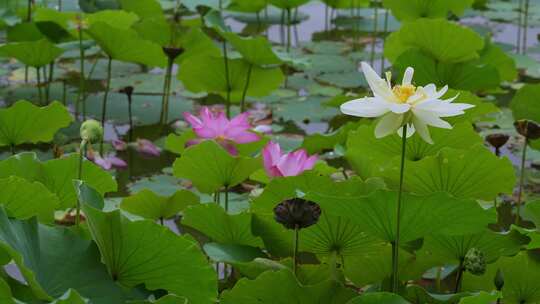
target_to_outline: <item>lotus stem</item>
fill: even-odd
[[[225,74],[227,88],[226,89],[226,115],[228,119],[230,119],[231,111],[231,87],[229,71],[229,66],[228,53],[226,40],[223,40],[222,46],[224,58],[224,62]]]
[[[27,9],[27,22],[31,22],[32,20],[32,0],[28,0]]]
[[[285,10],[281,10],[280,27],[280,37],[281,45],[284,46],[285,44],[285,31],[284,27],[285,21]]]
[[[81,141],[79,156],[79,160],[78,169],[77,179],[80,180],[82,179],[83,163],[84,157],[86,153],[87,145],[86,139]],[[80,213],[81,203],[79,199],[77,199],[76,211],[75,222],[76,226],[78,227],[80,223]]]
[[[522,153],[520,167],[520,176],[518,192],[518,196],[516,206],[516,213],[515,224],[518,225],[520,224],[520,208],[521,210],[523,192],[525,176],[525,171],[526,155],[528,143],[528,139],[526,136],[525,140]]]
[[[462,258],[460,261],[457,272],[456,282],[455,286],[454,293],[456,293],[460,292],[461,288],[461,284],[464,270],[463,263],[464,263],[464,259]]]
[[[61,13],[62,9],[62,0],[58,0],[58,11],[60,11]]]
[[[132,94],[127,94],[128,102],[128,108],[129,124],[130,130],[129,128],[128,136],[129,136],[128,140],[129,142],[133,142],[133,127],[134,129],[132,110]]]
[[[50,87],[54,77],[54,68],[55,64],[54,59],[49,65],[49,73],[47,82],[46,93],[46,101],[48,105],[50,101]]]
[[[384,21],[383,38],[383,42],[382,48],[384,53],[384,51],[388,30],[389,22],[389,11],[387,8],[385,11]],[[385,63],[384,56],[382,56],[381,61],[381,67],[380,74],[383,75],[384,73],[385,67]]]
[[[67,91],[66,80],[62,80],[62,103],[65,107],[66,106],[67,98]]]
[[[521,34],[523,20],[522,13],[523,4],[523,0],[519,0],[518,13],[518,23],[517,28],[518,26],[517,33],[516,52],[518,54],[520,54],[521,50],[521,44],[522,32]]]
[[[329,28],[328,23],[329,8],[328,4],[325,4],[325,32],[328,31]]]
[[[13,155],[17,154],[15,152],[15,145],[12,143],[10,146],[10,151],[12,155]]]
[[[403,191],[403,186],[405,163],[406,148],[407,134],[407,124],[405,124],[402,129],[402,142],[400,172],[399,186],[397,202],[396,227],[396,233],[395,240],[392,244],[392,287],[391,291],[396,293],[398,289],[399,277],[398,273],[399,265],[400,230],[401,214],[402,195]]]
[[[522,54],[526,54],[527,52],[527,38],[528,28],[529,8],[529,0],[525,0],[525,6],[524,19],[523,23],[524,23],[523,31],[523,35],[522,44],[523,42],[522,50]]]
[[[160,121],[162,124],[166,124],[168,121],[169,99],[170,99],[170,91],[172,79],[172,71],[174,63],[174,59],[170,56],[168,56],[168,60],[164,84],[163,93],[162,105]]]
[[[225,186],[225,210],[227,214],[229,210],[229,190],[228,186]]]
[[[442,271],[442,267],[437,267],[436,278],[436,290],[439,294],[441,291],[441,281]]]
[[[379,5],[375,4],[374,11],[374,21],[372,38],[373,40],[371,45],[370,56],[370,63],[373,67],[374,64],[375,56],[375,46],[377,37],[378,19],[378,6]]]
[[[245,84],[242,95],[241,104],[241,112],[244,112],[245,110],[245,101],[250,83],[251,73],[252,75],[253,64],[250,64],[248,70]]]
[[[257,12],[256,13],[257,28],[256,31],[258,35],[260,31],[262,26],[260,17],[260,13],[259,11]]]
[[[39,68],[40,67],[36,68],[37,82],[38,93],[39,103],[41,105],[43,105],[43,94],[41,86],[41,73],[40,75],[41,69]]]
[[[265,32],[266,36],[267,39],[269,35],[268,22],[268,3],[266,3],[266,5],[264,9],[264,11],[265,23],[267,24]]]
[[[105,126],[107,107],[108,95],[109,95],[111,79],[112,69],[112,59],[109,55],[108,59],[107,68],[106,91],[105,89],[103,100],[102,103],[101,123],[103,130],[105,130]],[[100,142],[100,155],[103,155],[104,137],[105,136],[102,136]]]
[[[164,226],[164,218],[162,217],[159,218],[160,224],[162,226]]]
[[[83,46],[83,32],[82,28],[79,28],[79,40],[80,62],[80,75],[79,90],[77,98],[76,109],[76,114],[78,114],[78,110],[82,102],[82,108],[83,120],[87,119],[86,118],[86,103],[84,95],[85,93],[85,74],[84,70],[85,52]]]
[[[286,48],[287,52],[290,52],[291,44],[291,9],[289,8],[288,7],[286,11],[287,17],[287,43]]]
[[[299,243],[299,230],[300,230],[298,225],[296,225],[294,229],[293,242],[293,272],[296,276],[297,272],[297,259]]]

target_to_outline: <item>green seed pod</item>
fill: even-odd
[[[501,269],[498,269],[495,276],[494,280],[494,284],[497,290],[500,291],[501,291],[504,285],[504,277],[502,272]]]
[[[481,275],[485,273],[486,269],[486,263],[484,253],[479,250],[475,248],[471,248],[465,256],[463,265],[465,270],[474,275]]]
[[[87,142],[94,143],[100,141],[103,135],[103,129],[101,125],[98,121],[94,120],[88,120],[82,123],[80,130],[80,135],[82,140]]]

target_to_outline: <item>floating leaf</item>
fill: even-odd
[[[66,107],[56,101],[45,107],[38,107],[27,101],[22,100],[17,102],[9,108],[0,109],[0,146],[13,146],[25,143],[31,143],[36,144],[42,142],[48,142],[52,141],[54,136],[57,131],[70,125],[73,120]]]
[[[175,176],[191,180],[198,190],[205,193],[213,193],[224,187],[233,187],[246,179],[261,166],[260,160],[255,158],[250,158],[241,156],[237,157],[233,157],[214,141],[205,141],[185,150],[184,154],[174,162],[173,169]]]
[[[132,196],[123,199],[120,208],[132,214],[140,216],[144,218],[153,220],[166,219],[174,216],[189,206],[199,203],[199,197],[190,191],[184,190],[180,190],[176,192],[171,196],[160,196],[147,189],[143,189],[143,190]]]

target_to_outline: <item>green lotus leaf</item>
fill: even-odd
[[[0,193],[0,202],[5,209],[7,214],[11,217],[19,219],[28,219],[32,217],[37,216],[40,221],[51,223],[54,219],[54,211],[59,207],[60,202],[57,196],[49,191],[44,185],[38,182],[31,182],[25,179],[15,176],[0,179],[0,187],[2,190]]]
[[[437,294],[429,292],[424,288],[418,285],[409,285],[406,289],[406,293],[404,296],[407,300],[413,303],[431,303],[442,304],[446,303],[450,304],[453,303],[457,303],[463,298],[470,296],[472,294],[465,292],[449,294]]]
[[[472,296],[463,297],[460,301],[459,304],[491,304],[497,301],[500,297],[501,296],[499,292],[493,292],[489,293],[482,291],[477,294]]]
[[[14,260],[35,297],[42,300],[51,300],[56,297],[60,297],[68,290],[72,288],[77,290],[81,295],[98,303],[109,304],[120,303],[128,299],[127,295],[121,289],[108,275],[106,269],[100,261],[99,253],[94,243],[89,240],[80,237],[69,229],[61,227],[52,227],[39,224],[34,220],[22,221],[9,219],[4,211],[0,207],[0,247]]]
[[[517,76],[517,72],[516,63],[502,48],[488,40],[486,40],[485,47],[480,53],[480,57],[479,61],[497,68],[499,75],[500,79],[504,81],[511,81],[515,80]]]
[[[467,150],[460,150],[448,148],[444,148],[436,155],[430,156],[416,162],[407,162],[404,180],[404,188],[411,192],[422,195],[438,192],[446,192],[460,198],[480,199],[490,201],[494,199],[499,193],[512,193],[516,180],[514,168],[509,158],[499,158],[482,145],[476,145]],[[385,168],[381,174],[393,185],[397,185],[399,176],[398,161]]]
[[[537,303],[540,299],[540,264],[538,254],[531,251],[523,251],[512,257],[501,257],[496,263],[488,265],[486,273],[481,276],[475,276],[465,272],[463,279],[463,289],[472,291],[489,290],[494,290],[493,282],[496,272],[500,269],[504,278],[504,285],[502,289],[502,297],[505,303],[513,304],[526,303]]]
[[[175,176],[191,180],[197,189],[204,193],[213,193],[224,187],[233,187],[247,179],[251,174],[261,167],[261,163],[260,159],[244,157],[243,156],[235,157],[232,156],[214,141],[205,141],[185,150],[183,155],[174,162],[173,169]]]
[[[184,296],[189,299],[190,303],[203,304],[214,302],[217,295],[217,287],[216,274],[193,239],[176,235],[167,228],[158,225],[148,220],[132,221],[121,215],[119,210],[107,213],[92,207],[88,204],[83,204],[82,208],[86,216],[90,232],[98,247],[108,271],[114,280],[125,286],[132,287],[142,284],[149,290],[163,289],[174,294]]]
[[[242,213],[233,215],[227,214],[223,208],[216,204],[211,203],[192,206],[186,209],[181,224],[194,228],[209,237],[212,241],[224,244],[233,244],[250,246],[255,247],[263,247],[262,240],[252,234],[251,227],[251,214],[247,213]]]
[[[5,178],[13,175],[20,177],[30,182],[37,182],[43,184],[48,190],[56,195],[60,202],[59,209],[65,209],[75,206],[77,199],[77,195],[73,185],[72,180],[77,179],[77,172],[79,164],[79,154],[72,154],[64,158],[51,160],[44,162],[40,162],[35,154],[27,152],[16,155],[4,160],[0,161],[0,178]],[[97,190],[101,194],[117,190],[117,186],[116,182],[112,176],[93,163],[85,160],[83,163],[83,169],[82,180]]]
[[[197,12],[197,7],[205,7],[210,8],[215,10],[219,10],[222,8],[227,8],[230,3],[230,0],[183,0],[182,5],[186,7],[189,11],[196,12]]]
[[[97,12],[103,10],[118,9],[119,7],[119,3],[115,0],[80,0],[79,2],[79,6],[82,11],[86,13],[92,13]]]
[[[373,293],[366,293],[360,296],[350,300],[347,304],[377,304],[381,303],[390,304],[408,304],[408,302],[398,295],[390,293],[384,292],[375,292]]]
[[[457,0],[453,1],[437,0],[418,0],[406,1],[406,2],[398,0],[384,0],[383,4],[386,8],[391,9],[393,15],[395,15],[398,20],[405,21],[412,21],[421,18],[442,18],[446,19],[450,11],[451,12],[458,16],[463,14],[465,10],[471,6],[474,0]]]
[[[102,22],[99,22],[92,25],[86,32],[92,37],[108,56],[115,60],[145,64],[151,66],[157,66],[162,67],[166,65],[166,61],[165,56],[160,46],[149,41],[141,39],[135,31],[127,29],[119,29]]]
[[[451,124],[456,124],[460,122],[464,122],[475,123],[485,121],[492,121],[494,114],[500,113],[501,111],[495,104],[495,103],[477,96],[473,93],[468,91],[460,91],[449,89],[447,93],[441,98],[445,99],[457,97],[454,101],[456,103],[467,103],[475,106],[474,107],[465,111],[465,114],[458,116],[446,118]]]
[[[82,297],[77,291],[73,289],[69,289],[66,293],[51,303],[52,304],[86,304],[90,301],[89,300]]]
[[[290,9],[298,7],[310,1],[308,0],[269,0],[268,2],[273,5],[279,8],[284,9]]]
[[[184,190],[180,190],[176,192],[171,196],[160,196],[148,189],[144,189],[132,196],[123,199],[120,205],[120,208],[132,214],[138,215],[144,218],[154,220],[170,218],[185,210],[188,206],[200,203],[199,202],[199,197],[190,191]]]
[[[27,22],[23,23],[20,23],[8,28],[6,32],[8,42],[22,42],[37,41],[45,38],[43,34],[39,29],[37,23],[31,22]]]
[[[205,56],[195,56],[184,62],[178,76],[187,89],[195,93],[202,92],[217,93],[226,96],[228,90],[225,71],[225,65],[223,57]],[[262,68],[254,65],[251,74],[251,80],[247,92],[247,96],[258,97],[266,96],[276,89],[283,83],[284,77],[280,68]],[[246,81],[246,76],[250,67],[249,63],[242,59],[229,59],[228,64],[231,94],[231,100],[237,102],[241,100]]]
[[[482,209],[475,201],[454,198],[444,193],[437,193],[427,196],[418,196],[410,194],[403,195],[403,201],[401,213],[401,240],[403,244],[437,232],[452,235],[456,235],[479,232],[483,230],[485,226],[495,220],[491,213]],[[395,240],[396,226],[396,216],[397,192],[382,190],[378,190],[371,194],[362,196],[347,193],[342,190],[340,194],[329,195],[315,189],[305,195],[310,199],[319,204],[324,212],[337,216],[341,216],[350,219],[364,231],[390,243]]]
[[[139,19],[136,14],[121,10],[104,10],[91,14],[87,14],[83,16],[90,27],[97,23],[105,23],[110,26],[119,29],[123,29],[127,30]],[[139,1],[135,1],[138,3]]]
[[[210,243],[206,243],[203,247],[204,251],[208,257],[212,260],[216,262],[223,262],[232,264],[243,263],[247,263],[252,261],[258,258],[262,258],[266,256],[261,249],[249,246],[232,244],[228,244],[216,243],[212,242]]]
[[[528,220],[534,223],[537,229],[540,230],[540,200],[535,200],[537,201],[528,202],[525,206],[523,212],[523,217]]]
[[[479,57],[478,53],[484,48],[484,42],[480,35],[470,29],[455,23],[442,19],[418,19],[416,21],[405,23],[400,30],[391,34],[388,38],[385,46],[384,55],[393,62],[403,53],[407,50],[412,49],[418,49],[440,62],[453,63],[468,61]]]
[[[45,39],[40,39],[42,40],[9,43],[0,47],[0,57],[9,57],[14,58],[26,65],[39,68],[49,64],[60,56],[65,51]]]
[[[481,251],[484,255],[487,263],[494,263],[500,256],[511,256],[517,254],[520,250],[522,246],[528,243],[529,239],[515,232],[503,233],[498,233],[488,230],[486,230],[479,233],[473,234],[454,236],[435,234],[424,238],[424,243],[421,251],[421,255],[430,255],[448,263],[455,263],[456,265],[465,258],[465,256],[470,249],[475,248]]]
[[[259,12],[264,9],[267,5],[267,1],[265,0],[231,0],[231,2],[229,6],[228,5],[228,10],[248,13],[250,12],[255,13]]]
[[[539,102],[540,98],[540,84],[527,84],[517,91],[512,100],[510,105],[514,119],[517,120],[525,119],[534,121],[540,123],[540,107],[538,107]]]
[[[252,38],[244,38],[232,32],[223,32],[219,33],[242,55],[242,58],[252,65],[262,66],[279,64],[282,62],[273,51],[270,42],[265,38],[261,36]]]
[[[119,0],[120,3],[123,10],[128,12],[132,12],[138,15],[139,17],[144,19],[149,18],[163,18],[164,14],[163,15],[163,10],[159,2],[155,0],[140,0],[136,1],[126,0]]]
[[[407,67],[413,67],[415,70],[414,80],[416,85],[425,85],[433,83],[440,87],[447,85],[451,88],[459,90],[468,90],[473,91],[493,89],[497,88],[501,81],[500,75],[495,65],[488,65],[478,60],[471,60],[466,62],[456,63],[452,63],[438,62],[435,58],[428,55],[417,49],[409,49],[401,54],[396,60],[395,65],[399,75],[402,75]]]
[[[355,1],[345,0],[322,0],[322,3],[323,2],[329,6],[336,9],[343,9],[356,7],[355,8],[361,7],[365,7],[369,6],[369,1],[367,0],[359,0]]]
[[[0,146],[14,146],[26,143],[31,143],[36,144],[42,142],[49,142],[53,140],[54,136],[57,131],[70,125],[73,119],[66,107],[56,101],[45,107],[38,107],[27,101],[22,100],[17,102],[8,108],[0,109]]]
[[[383,169],[389,165],[389,160],[400,158],[401,152],[402,139],[396,134],[380,139],[375,138],[374,133],[374,125],[369,126],[361,126],[355,131],[350,132],[347,141],[347,146],[346,157],[350,164],[361,177],[365,178],[373,176],[380,176]],[[482,143],[483,139],[478,135],[469,123],[460,123],[455,125],[453,129],[450,130],[435,128],[430,129],[434,144],[428,144],[416,134],[409,138],[406,143],[406,159],[412,162],[418,161],[437,154],[442,148],[449,147],[459,149],[465,149],[474,145]]]
[[[355,296],[355,292],[350,289],[345,288],[339,283],[335,281],[325,281],[315,285],[310,285],[304,286],[299,283],[292,272],[289,269],[277,271],[267,271],[260,275],[254,280],[244,278],[237,282],[235,286],[230,290],[223,292],[221,300],[222,304],[251,304],[255,303],[268,304],[286,304],[293,303],[302,304],[323,303],[334,304],[343,303]]]

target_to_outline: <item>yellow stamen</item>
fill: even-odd
[[[404,103],[405,102],[412,96],[416,93],[416,87],[412,85],[396,85],[398,86],[394,86],[392,90],[394,94],[398,99],[400,101]]]

